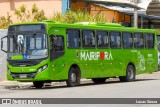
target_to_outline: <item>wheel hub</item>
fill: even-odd
[[[128,72],[128,77],[131,79],[133,79],[134,74],[132,73],[134,73],[133,69],[130,68]]]
[[[76,74],[74,73],[71,74],[71,79],[72,83],[75,83],[76,81]]]

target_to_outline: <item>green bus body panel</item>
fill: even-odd
[[[92,23],[88,25],[79,23],[73,24],[58,23],[54,23],[49,21],[45,21],[47,22],[43,22],[46,26],[46,30],[48,37],[48,44],[49,48],[48,52],[50,52],[50,37],[54,35],[62,35],[64,38],[64,44],[65,48],[64,55],[52,61],[50,59],[50,54],[47,59],[35,66],[21,67],[14,67],[8,64],[7,65],[7,66],[12,72],[21,74],[21,72],[22,68],[24,72],[29,73],[33,72],[37,72],[38,68],[39,68],[47,64],[48,64],[48,68],[43,71],[37,74],[36,74],[35,78],[13,78],[7,71],[7,76],[8,80],[27,81],[34,81],[63,80],[67,80],[68,78],[68,72],[70,68],[73,64],[75,64],[80,67],[81,74],[81,78],[97,78],[106,77],[125,76],[126,74],[126,70],[129,63],[134,65],[136,69],[136,74],[140,74],[149,72],[153,72],[158,70],[158,54],[156,36],[156,32],[155,30],[130,28],[124,27],[118,24],[100,24]],[[66,44],[66,29],[78,29],[97,30],[116,31],[123,32],[121,31],[133,32],[154,33],[154,37],[155,41],[154,45],[154,49],[134,49],[136,48],[130,49],[113,49],[109,48],[103,49],[99,49],[95,48],[91,49],[83,48],[75,49],[71,49],[67,48]],[[27,24],[40,24],[42,23],[37,23],[31,22],[33,23],[22,23],[16,24],[14,25]],[[21,59],[20,55],[16,57],[16,56],[12,58],[15,59]]]

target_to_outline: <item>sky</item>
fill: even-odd
[[[142,2],[137,5],[141,7],[143,7],[141,8],[147,9],[147,8],[149,4],[152,0],[137,0]],[[135,1],[133,0],[107,0],[110,1],[116,1],[125,2],[129,2],[133,3]]]
[[[143,14],[145,14],[146,11],[149,4],[152,0],[140,0],[141,2],[142,3],[138,3],[138,6],[143,8],[143,10],[138,11]],[[108,6],[108,8],[115,10],[117,10],[123,12],[131,12],[131,13],[135,10],[132,8],[126,8],[128,7],[123,8],[115,6]],[[113,0],[116,1],[128,2],[132,2],[132,4],[134,0]]]
[[[147,9],[148,6],[151,1],[152,0],[142,0],[142,3],[139,3],[138,6],[143,7],[141,8]]]

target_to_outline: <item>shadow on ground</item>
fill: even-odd
[[[27,85],[21,86],[17,85],[9,86],[5,86],[6,89],[15,90],[39,90],[54,89],[69,88],[76,88],[80,87],[93,86],[98,85],[113,84],[126,83],[128,82],[120,82],[119,79],[115,78],[117,79],[113,80],[115,79],[111,80],[109,78],[108,82],[107,79],[105,83],[97,84],[93,83],[91,80],[85,81],[79,85],[75,87],[67,87],[65,83],[61,84],[60,82],[60,85],[46,85],[42,88],[41,89],[37,89],[34,87],[32,86],[34,85]],[[139,82],[146,81],[159,80],[157,79],[137,79],[133,82],[130,83]]]

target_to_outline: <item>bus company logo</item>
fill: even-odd
[[[2,104],[12,104],[11,99],[2,99]]]
[[[36,99],[14,99],[10,98],[12,99],[2,99],[1,105],[2,104],[42,104],[42,100]]]
[[[80,54],[80,59],[83,60],[100,60],[98,59],[105,60],[113,60],[112,54],[110,50],[110,52],[93,52],[81,51]]]

